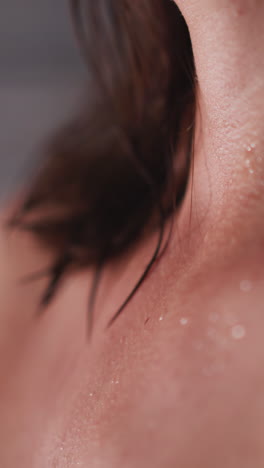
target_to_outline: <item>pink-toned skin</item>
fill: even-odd
[[[251,0],[179,0],[178,4],[189,26],[193,44],[198,77],[197,129],[193,176],[167,252],[121,317],[110,330],[105,330],[106,323],[131,289],[152,253],[157,238],[147,239],[118,264],[109,266],[105,273],[98,298],[92,342],[87,345],[86,327],[87,293],[93,272],[86,272],[69,277],[49,310],[37,321],[33,316],[46,280],[28,285],[18,284],[21,276],[48,262],[48,257],[32,240],[17,234],[8,235],[3,228],[0,240],[0,302],[0,466],[4,468],[68,468],[72,467],[109,468],[262,468],[264,464],[264,308],[264,52],[264,2]]]

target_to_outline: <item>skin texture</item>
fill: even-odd
[[[3,227],[0,242],[1,259],[0,406],[0,465],[9,468],[83,467],[117,468],[121,467],[186,468],[233,468],[264,467],[264,454],[263,293],[264,289],[263,258],[264,133],[263,122],[264,83],[263,32],[264,6],[262,1],[178,1],[190,29],[197,70],[197,126],[193,170],[186,197],[176,221],[170,245],[164,256],[114,327],[106,331],[105,327],[113,312],[131,289],[153,251],[157,237],[145,239],[120,262],[107,266],[95,311],[95,327],[91,343],[87,346],[85,312],[92,271],[70,276],[45,315],[36,320],[34,316],[40,294],[46,282],[19,285],[19,279],[42,264],[48,263],[48,255],[26,235],[8,235]]]

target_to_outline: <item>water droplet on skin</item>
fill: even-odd
[[[255,171],[254,170],[252,167],[252,161],[250,159],[246,159],[245,162],[245,167],[247,167],[249,174],[254,174]],[[252,152],[252,151],[255,147],[256,146],[253,142],[251,145],[246,148],[248,152]]]
[[[115,379],[111,380],[111,384],[115,385],[119,384],[119,380],[113,380]]]
[[[252,150],[256,148],[256,144],[254,142],[248,145],[245,145],[245,150],[246,148],[247,152],[252,152]]]
[[[252,289],[252,285],[251,281],[247,280],[242,280],[240,283],[240,289],[241,291],[246,293],[251,291]]]
[[[186,326],[188,323],[188,319],[184,317],[180,319],[180,323],[182,326]]]
[[[240,340],[244,338],[246,334],[246,330],[245,330],[244,326],[240,325],[235,325],[234,327],[233,325],[231,332],[233,339],[238,340]]]

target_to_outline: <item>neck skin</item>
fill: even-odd
[[[234,210],[252,218],[252,229],[263,213],[264,179],[264,126],[263,122],[264,104],[264,56],[263,52],[264,34],[263,26],[264,20],[264,2],[255,0],[193,0],[189,1],[179,0],[177,4],[184,15],[190,31],[194,52],[197,75],[197,93],[198,97],[197,116],[197,129],[195,155],[195,194],[198,199],[206,197],[216,204],[221,212],[225,211],[226,216],[233,216]],[[243,197],[247,199],[247,203],[243,203]],[[208,189],[209,184],[213,189]]]

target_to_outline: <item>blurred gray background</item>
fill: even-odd
[[[85,71],[73,33],[67,0],[1,0],[0,11],[0,196],[19,187],[37,160],[38,154],[38,146],[55,126],[59,125],[76,106],[83,86]]]

